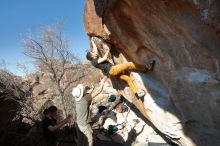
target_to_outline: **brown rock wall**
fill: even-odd
[[[216,145],[220,143],[219,138],[220,132],[218,124],[220,120],[218,113],[220,113],[219,103],[220,91],[220,84],[218,80],[220,59],[220,39],[219,35],[220,21],[220,2],[217,0],[208,1],[190,0],[185,1],[183,0],[157,0],[153,1],[149,0],[119,0],[112,2],[108,0],[103,1],[93,0],[87,0],[85,11],[85,29],[89,36],[97,36],[112,44],[112,55],[116,62],[124,62],[124,56],[127,60],[145,64],[151,59],[155,59],[157,62],[154,72],[147,74],[141,74],[131,73],[134,79],[140,87],[144,87],[148,92],[144,102],[137,100],[125,87],[124,93],[135,104],[148,120],[150,120],[162,133],[169,137],[175,142],[181,145],[197,145],[201,146]],[[122,84],[117,79],[116,84]],[[115,55],[113,52],[120,52]]]

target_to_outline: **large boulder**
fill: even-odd
[[[220,84],[219,79],[220,49],[220,1],[216,0],[209,1],[189,0],[158,0],[154,1],[148,0],[87,0],[85,8],[84,20],[85,30],[89,36],[95,36],[101,38],[112,45],[111,50],[114,62],[119,63],[127,61],[132,61],[145,64],[152,59],[156,60],[156,65],[154,71],[148,74],[134,73],[132,71],[131,75],[140,88],[144,88],[147,92],[143,102],[138,99],[118,80],[112,80],[117,84],[116,88],[120,89],[127,99],[132,102],[147,119],[164,135],[179,145],[190,146],[198,145],[199,146],[218,145],[220,142],[220,129],[219,125],[220,121]]]

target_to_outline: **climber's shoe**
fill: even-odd
[[[156,61],[155,60],[151,60],[149,64],[146,65],[147,72],[148,71],[153,71]]]
[[[141,89],[142,90],[138,90],[135,94],[135,96],[140,97],[138,98],[143,98],[146,94],[145,90]]]

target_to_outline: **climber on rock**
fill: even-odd
[[[93,146],[93,138],[92,134],[93,132],[90,124],[92,121],[91,122],[90,110],[90,106],[92,99],[98,95],[102,90],[107,77],[104,77],[101,81],[100,86],[94,89],[87,86],[82,85],[84,84],[79,84],[72,90],[72,94],[75,99],[76,109],[76,121],[78,128],[77,136],[79,137],[78,140],[78,146],[87,146],[85,145]],[[87,140],[85,139],[86,137],[87,139]]]
[[[119,76],[121,80],[124,80],[129,86],[135,95],[141,98],[145,96],[145,91],[141,89],[140,91],[128,75],[127,75],[123,73],[129,69],[134,69],[143,72],[153,71],[154,66],[155,64],[155,60],[151,61],[149,64],[145,65],[137,64],[132,62],[128,62],[120,64],[114,65],[108,61],[108,55],[110,50],[108,45],[105,43],[104,42],[103,47],[106,51],[106,53],[101,58],[98,54],[98,49],[94,41],[94,38],[91,39],[93,49],[88,51],[87,54],[87,59],[91,61],[92,65],[96,67],[97,68],[101,69],[104,74],[108,76]]]

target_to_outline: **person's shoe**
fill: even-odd
[[[142,98],[146,95],[146,94],[145,90],[141,89],[142,90],[138,90],[135,94],[137,97]]]
[[[146,65],[147,72],[148,71],[153,71],[156,61],[155,60],[151,60],[149,64]]]

